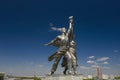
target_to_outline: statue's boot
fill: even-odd
[[[48,74],[49,76],[54,74],[54,72],[52,71]]]
[[[75,69],[74,74],[75,75],[77,75],[77,71]]]
[[[67,72],[68,67],[65,67],[65,70],[63,72],[64,75],[66,75],[66,70]]]
[[[68,74],[71,75],[72,75],[72,71],[68,71]]]

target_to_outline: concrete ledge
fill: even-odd
[[[81,75],[51,75],[53,76],[48,76],[40,78],[43,80],[83,80],[83,76]]]

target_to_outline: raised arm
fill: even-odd
[[[70,16],[69,19],[69,27],[67,33],[68,39],[69,37],[69,41],[72,41],[74,37],[73,30],[73,16]]]

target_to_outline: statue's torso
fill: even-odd
[[[70,46],[69,50],[73,55],[75,52],[75,48],[71,47]]]
[[[64,47],[65,46],[66,47],[68,43],[68,37],[64,35],[59,35],[58,38],[59,40],[58,41],[59,47]]]

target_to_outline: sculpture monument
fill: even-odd
[[[75,48],[76,44],[74,40],[73,27],[73,16],[70,16],[69,19],[69,27],[67,31],[65,27],[61,28],[58,28],[61,33],[61,35],[59,35],[54,39],[53,40],[46,44],[44,45],[48,46],[52,45],[58,48],[58,50],[50,56],[48,57],[48,61],[50,61],[54,59],[55,59],[55,60],[52,67],[50,74],[51,75],[53,75],[57,68],[58,64],[62,57],[63,57],[63,60],[61,66],[64,67],[65,70],[62,72],[65,74],[77,74],[76,67],[77,69],[77,61],[76,50]]]

